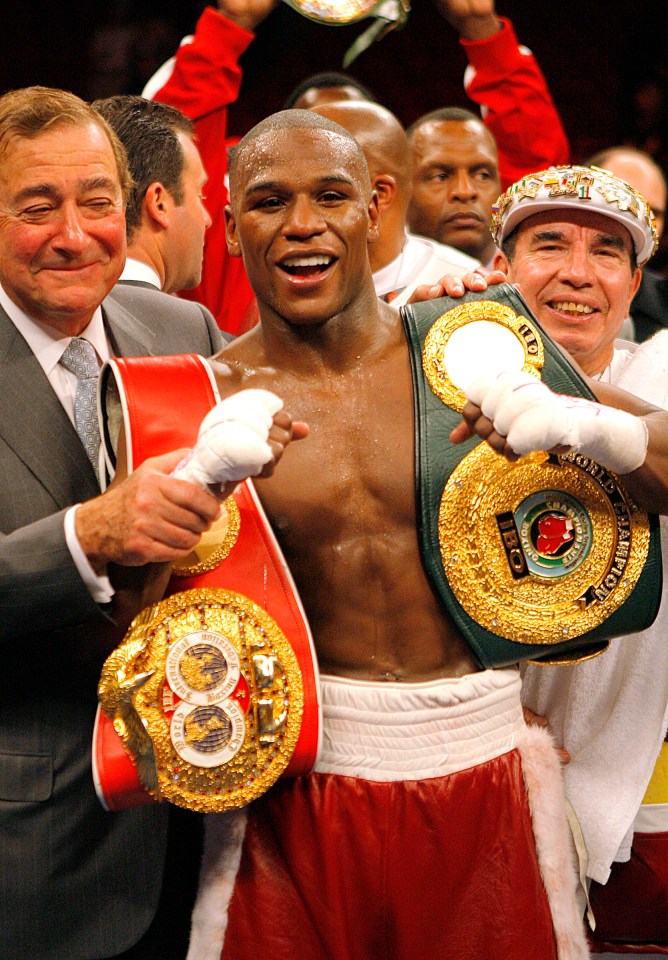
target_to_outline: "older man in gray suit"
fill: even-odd
[[[44,88],[30,88],[0,97],[0,629],[2,661],[0,688],[0,953],[1,960],[87,960],[120,956],[145,959],[172,955],[152,936],[165,859],[167,812],[161,806],[106,814],[96,800],[91,773],[90,751],[99,667],[135,612],[153,597],[152,564],[185,556],[218,513],[219,501],[207,490],[170,476],[180,453],[150,460],[124,481],[100,495],[96,429],[91,406],[98,364],[109,356],[196,352],[210,356],[220,345],[219,332],[196,306],[141,290],[113,290],[125,260],[125,202],[130,184],[123,147],[102,118],[74,95]]]

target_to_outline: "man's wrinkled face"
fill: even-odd
[[[410,228],[413,232],[453,246],[478,259],[485,257],[492,241],[489,229],[492,207],[500,191],[496,146],[486,128],[476,120],[452,121],[426,122],[414,132],[411,143],[413,163],[413,192],[408,216]]]
[[[641,270],[632,268],[632,242],[630,234],[621,223],[604,215],[586,211],[564,209],[539,213],[526,219],[517,226],[514,252],[509,264],[503,253],[497,254],[494,265],[508,270],[509,281],[516,284],[546,332],[576,360],[587,374],[599,374],[611,360],[614,340],[618,334],[640,282]]]
[[[0,158],[0,282],[10,298],[32,318],[49,324],[67,335],[76,335],[87,325],[96,309],[119,277],[125,260],[125,220],[120,183],[112,147],[104,131],[93,123],[86,125],[60,123],[32,138],[16,137],[9,140]]]
[[[259,302],[294,325],[315,325],[343,312],[359,293],[363,277],[370,273],[367,244],[377,235],[377,204],[363,159],[357,154],[356,145],[335,132],[306,128],[293,128],[266,132],[246,146],[231,175],[231,207],[226,210],[228,248],[232,255],[243,255],[245,268]]]

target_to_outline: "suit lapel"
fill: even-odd
[[[150,356],[154,355],[156,340],[156,333],[148,326],[129,313],[123,306],[110,298],[106,298],[102,304],[103,314],[106,328],[110,337],[115,354],[119,356]]]
[[[25,341],[0,307],[0,434],[17,456],[43,485],[61,508],[100,493],[94,472],[77,434],[41,367]],[[156,333],[110,298],[103,302],[104,321],[116,355],[153,355]]]
[[[75,430],[33,353],[4,312],[0,308],[0,434],[12,450],[49,492],[58,506],[63,507],[86,497],[94,496],[99,490],[91,465]]]

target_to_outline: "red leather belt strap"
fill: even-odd
[[[233,494],[240,518],[237,535],[228,555],[211,570],[193,575],[172,575],[166,596],[195,588],[221,588],[241,594],[262,608],[278,625],[288,640],[298,660],[304,686],[304,712],[296,747],[283,776],[296,776],[310,771],[316,762],[320,732],[318,673],[310,630],[290,572],[251,482],[239,483]],[[201,420],[217,401],[217,391],[211,368],[200,356],[184,355],[144,358],[115,358],[103,375],[103,384],[113,375],[122,408],[129,470],[135,469],[146,459],[175,449],[194,445]],[[101,710],[96,727],[93,762],[98,795],[110,810],[152,801],[143,787],[110,721]]]

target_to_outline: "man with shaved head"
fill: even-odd
[[[359,100],[319,104],[313,107],[314,112],[329,118],[349,131],[359,143],[367,160],[373,188],[378,195],[379,217],[379,235],[369,252],[375,287],[378,295],[391,300],[402,293],[402,303],[418,285],[434,283],[447,273],[461,275],[478,267],[478,260],[442,243],[407,233],[407,213],[412,190],[410,150],[406,133],[394,114],[379,104]]]
[[[230,169],[231,204],[225,212],[230,255],[242,256],[259,305],[261,324],[219,354],[214,368],[223,397],[243,385],[270,386],[310,426],[309,438],[285,451],[280,477],[256,483],[258,494],[286,558],[311,628],[320,672],[322,748],[313,773],[281,781],[243,812],[210,818],[201,889],[194,916],[190,958],[217,957],[221,939],[224,960],[250,960],[268,952],[276,960],[370,960],[384,955],[441,960],[584,960],[586,950],[574,895],[576,879],[566,853],[566,824],[557,758],[547,737],[526,738],[517,668],[483,669],[443,607],[422,563],[416,521],[414,396],[408,347],[399,312],[376,297],[367,249],[379,235],[379,203],[359,142],[335,122],[311,112],[290,110],[266,119],[241,140]],[[543,810],[546,790],[557,812],[538,844],[530,810]],[[532,780],[530,759],[539,760],[544,773]]]
[[[588,159],[587,163],[608,170],[634,187],[648,202],[653,214],[659,239],[665,230],[666,203],[668,188],[663,171],[649,154],[632,147],[620,145],[606,148]]]

